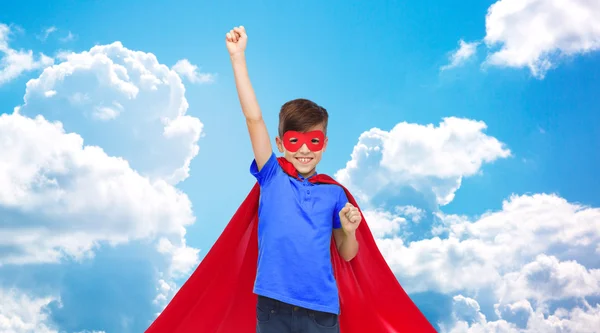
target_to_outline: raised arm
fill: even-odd
[[[240,26],[233,29],[226,34],[226,43],[230,56],[234,73],[238,95],[244,116],[245,116],[254,155],[259,171],[268,160],[273,152],[270,139],[266,125],[263,119],[261,111],[249,77],[245,56],[245,51],[247,43],[247,35],[244,27]]]

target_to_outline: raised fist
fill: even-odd
[[[349,203],[348,202],[345,206],[339,213],[341,224],[344,231],[349,234],[354,232],[358,227],[362,219],[361,213],[358,208]]]
[[[244,26],[238,26],[240,27],[235,27],[226,34],[226,42],[227,48],[231,56],[232,55],[239,54],[244,52],[246,48],[247,42],[247,35]]]

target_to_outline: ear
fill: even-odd
[[[283,153],[284,151],[284,149],[282,141],[280,137],[278,136],[275,138],[277,147],[280,153]]]
[[[328,142],[328,137],[325,137],[324,141],[324,145],[322,151],[324,152],[326,150]]]

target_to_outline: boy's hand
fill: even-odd
[[[343,209],[339,213],[341,224],[343,229],[346,234],[351,234],[355,232],[359,225],[362,219],[361,215],[358,208],[354,207],[351,203],[347,203]]]
[[[230,56],[233,56],[239,54],[243,54],[246,48],[247,42],[247,36],[244,26],[235,27],[226,34],[226,43]]]

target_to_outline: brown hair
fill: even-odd
[[[304,132],[313,127],[322,124],[326,135],[328,122],[328,113],[326,109],[309,100],[299,98],[301,99],[295,99],[285,103],[281,108],[279,115],[279,136],[282,137],[284,133],[291,130],[294,131]]]

